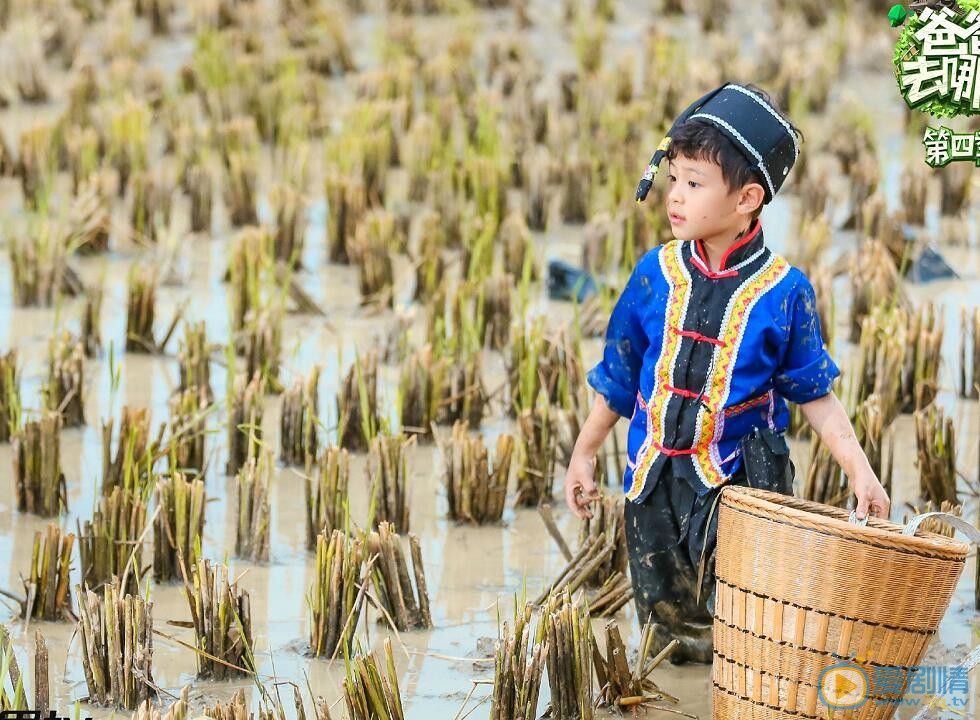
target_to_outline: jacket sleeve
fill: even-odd
[[[605,398],[610,408],[623,417],[630,417],[633,413],[644,354],[649,344],[649,340],[641,321],[641,310],[650,293],[650,283],[643,270],[652,254],[648,253],[635,267],[612,311],[607,328],[602,360],[591,369],[587,377],[589,384]]]
[[[801,274],[801,279],[788,299],[788,339],[781,362],[773,379],[773,384],[776,391],[787,400],[800,404],[817,399],[831,392],[834,380],[840,375],[840,370],[826,350],[822,336],[815,293],[808,279]]]

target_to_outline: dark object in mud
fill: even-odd
[[[599,688],[598,705],[622,708],[644,708],[656,710],[649,702],[666,701],[676,705],[679,700],[661,689],[649,676],[673,651],[680,642],[674,639],[654,657],[650,657],[657,629],[656,625],[648,622],[642,628],[639,651],[633,670],[629,667],[626,648],[615,619],[610,619],[605,626],[605,657],[601,652],[593,636],[592,643],[593,657]]]
[[[60,433],[63,422],[59,413],[45,412],[40,419],[27,422],[14,436],[12,440],[13,470],[18,511],[31,513],[46,517],[53,517],[68,509],[67,488],[60,458]]]
[[[410,436],[400,435],[394,436],[380,435],[372,439],[367,460],[367,477],[371,486],[371,523],[376,528],[383,522],[392,523],[398,532],[405,533],[409,530],[408,478],[406,449],[413,440]]]
[[[315,557],[314,576],[308,599],[308,603],[311,610],[310,635],[310,651],[315,657],[334,656],[341,647],[351,650],[353,636],[364,602],[363,592],[359,592],[357,585],[364,586],[368,579],[362,576],[365,558],[361,541],[350,537],[344,531],[336,530],[330,535],[318,534]]]
[[[77,631],[81,641],[82,659],[88,693],[87,703],[132,710],[155,694],[152,676],[152,635],[153,631],[152,604],[139,595],[120,596],[118,584],[112,583],[104,586],[101,597],[92,591],[75,586],[79,599],[79,620]]]
[[[366,656],[360,653],[349,661],[345,658],[347,665],[347,676],[343,683],[344,697],[349,720],[401,720],[405,719],[390,638],[384,640],[385,666],[380,665],[372,652]],[[330,720],[318,716],[317,720]]]
[[[63,535],[57,524],[49,523],[45,534],[35,532],[28,579],[23,580],[26,600],[21,609],[21,617],[51,621],[63,618],[75,621],[69,575],[72,550],[75,538],[74,534],[68,533]]]
[[[927,244],[911,261],[907,274],[908,279],[914,282],[928,282],[945,279],[955,279],[959,277],[957,273],[948,263],[938,250]]]
[[[369,554],[379,556],[372,574],[378,599],[399,631],[431,628],[432,624],[427,587],[419,540],[413,533],[407,535],[412,557],[412,572],[411,576],[402,545],[402,538],[391,523],[380,522],[377,529],[369,534],[367,544]]]
[[[916,411],[914,416],[916,436],[917,462],[919,470],[921,495],[924,499],[936,505],[946,502],[953,504],[958,504],[957,490],[956,447],[955,431],[952,418],[944,416],[943,410],[933,404],[922,410]]]
[[[599,291],[598,287],[592,275],[588,272],[562,260],[554,259],[548,262],[548,289],[550,298],[556,300],[575,301],[581,303]]]
[[[308,473],[305,478],[306,502],[307,549],[311,551],[316,550],[316,539],[319,534],[331,535],[334,530],[344,529],[349,498],[349,455],[345,449],[331,447],[326,449],[319,461],[315,478]]]
[[[60,338],[51,340],[49,344],[48,363],[48,378],[43,390],[46,408],[50,411],[62,414],[63,427],[80,427],[85,425],[83,402],[84,378],[84,348],[81,341],[75,341],[66,331]]]
[[[191,576],[183,575],[184,593],[189,605],[195,634],[195,646],[206,650],[211,657],[202,653],[195,653],[197,660],[197,677],[201,679],[224,680],[247,675],[254,666],[252,652],[253,638],[249,595],[247,591],[238,588],[237,583],[229,583],[227,566],[223,563],[212,566],[209,559],[200,559],[193,565]]]
[[[154,580],[161,582],[180,579],[182,570],[179,563],[184,563],[184,571],[188,571],[197,561],[205,519],[205,493],[203,479],[188,480],[177,472],[171,477],[161,477],[156,483],[156,504],[159,509],[154,525],[153,546],[153,564]]]
[[[965,307],[961,307],[961,341],[959,357],[960,361],[960,374],[959,393],[961,397],[973,399],[980,397],[980,307],[974,307],[971,312]]]
[[[0,356],[0,443],[8,443],[19,426],[21,418],[20,375],[17,365],[17,350],[13,348]]]
[[[479,524],[500,522],[504,508],[514,448],[514,438],[510,435],[498,435],[494,461],[491,469],[489,454],[481,436],[469,437],[467,423],[458,421],[454,424],[449,442],[441,444],[444,467],[444,481],[449,509],[449,517],[455,521]]]
[[[112,435],[115,419],[110,417],[108,421],[103,423],[102,432],[103,447],[102,458],[102,495],[109,496],[117,486],[127,489],[139,496],[143,495],[149,475],[148,459],[151,455],[149,410],[142,408],[133,410],[124,405],[122,412],[118,437],[115,452],[112,451]]]
[[[257,562],[263,562],[269,560],[270,532],[270,515],[269,492],[272,464],[271,451],[266,450],[248,460],[236,476],[237,502],[237,515],[235,552],[237,557]]]
[[[302,466],[309,472],[317,455],[318,445],[317,427],[318,419],[318,384],[320,368],[315,365],[307,379],[297,378],[293,385],[283,396],[280,417],[280,459],[285,465]]]
[[[547,405],[541,405],[533,410],[524,410],[518,418],[518,446],[517,491],[516,505],[526,507],[531,507],[550,500],[553,493],[552,488],[557,445],[552,412]]]
[[[225,474],[235,475],[249,458],[255,456],[259,442],[262,438],[262,423],[263,407],[260,375],[256,372],[249,381],[242,374],[236,377],[228,399],[229,414],[228,421],[228,460]]]
[[[147,509],[143,500],[131,491],[115,486],[108,496],[101,497],[91,519],[84,522],[77,521],[77,528],[81,578],[83,586],[91,590],[99,590],[114,577],[119,578],[126,577],[126,583],[122,590],[128,594],[138,594],[138,583],[143,575],[142,543],[141,538],[145,529]]]
[[[380,425],[377,408],[377,353],[372,351],[364,356],[356,356],[354,362],[346,374],[337,397],[337,407],[339,419],[338,436],[338,446],[353,451],[366,451]]]

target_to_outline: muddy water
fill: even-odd
[[[562,559],[535,512],[506,510],[503,525],[483,528],[457,527],[447,521],[439,451],[422,444],[410,452],[412,529],[422,540],[435,628],[428,632],[403,633],[396,642],[399,679],[410,718],[453,718],[474,684],[492,679],[491,651],[499,613],[506,616],[524,585],[531,597],[561,569]],[[309,659],[303,654],[308,628],[306,597],[313,561],[305,550],[302,478],[292,469],[278,469],[272,488],[272,559],[266,566],[227,560],[251,596],[258,668],[264,682],[296,682],[333,701],[339,698],[343,664]],[[391,314],[374,316],[360,308],[354,270],[323,265],[323,200],[313,203],[302,284],[327,309],[327,319],[286,318],[285,381],[321,365],[320,408],[329,429],[337,422],[334,401],[341,373],[356,352],[374,346],[390,324]],[[156,423],[167,418],[167,399],[177,384],[177,364],[173,356],[118,355],[122,370],[119,387],[113,392],[107,357],[86,364],[86,428],[64,431],[62,449],[71,509],[61,522],[69,530],[93,511],[101,469],[101,420],[118,414],[122,406],[149,407]],[[855,32],[846,73],[833,97],[859,96],[877,110],[888,201],[896,203],[902,162],[920,162],[922,147],[902,139],[901,105],[888,66],[890,34],[881,22],[868,33]],[[913,299],[941,302],[947,322],[941,404],[956,420],[961,470],[975,479],[980,421],[977,405],[955,398],[959,306],[980,302],[976,278],[980,272],[975,205],[968,247],[943,248],[963,279],[908,288]],[[227,342],[229,328],[225,288],[221,283],[229,242],[227,226],[219,214],[216,237],[187,237],[175,265],[178,283],[160,289],[158,318],[167,318],[180,302],[190,297],[189,320],[206,319],[211,342]],[[48,338],[59,328],[76,328],[82,304],[70,300],[57,310],[12,308],[9,263],[5,253],[0,263],[0,348],[17,347],[23,366],[24,405],[37,408]],[[0,620],[9,626],[18,644],[17,655],[32,687],[26,649],[34,627],[42,629],[50,647],[53,705],[62,709],[86,693],[77,644],[65,623],[21,623],[13,610],[0,606]],[[102,328],[105,341],[121,348],[125,332],[126,271],[133,262],[151,260],[129,244],[114,241],[114,252],[104,259],[87,259],[76,262],[87,282],[96,282],[104,273],[106,290]],[[234,544],[234,482],[219,473],[224,466],[224,426],[215,420],[207,487],[209,503],[203,547],[206,556],[220,561]],[[20,592],[20,574],[28,571],[33,533],[47,522],[15,511],[12,481],[0,483],[0,586]],[[237,687],[249,687],[253,702],[259,699],[252,683],[194,683],[195,655],[165,638],[155,638],[154,674],[157,684],[172,693],[193,682],[192,701],[202,703],[228,698]],[[530,5],[537,23],[528,33],[529,45],[551,71],[575,65],[570,38],[560,30],[559,3],[537,2]],[[943,661],[957,658],[977,642],[973,628],[971,559],[933,651]],[[710,716],[709,668],[665,666],[654,679],[682,701],[677,709],[705,718]],[[910,417],[898,420],[893,518],[900,518],[903,504],[918,494]],[[173,73],[193,49],[185,9],[181,10],[173,37],[150,40],[145,64]],[[649,12],[622,3],[610,36],[610,58],[627,51],[639,58]],[[188,643],[193,633],[166,623],[189,618],[185,599],[175,584],[152,587],[156,628]],[[763,215],[768,240],[779,252],[792,249],[797,201],[779,197]],[[348,30],[358,63],[367,67],[375,63],[380,17],[371,13],[353,20]],[[579,258],[581,228],[561,227],[539,237],[540,257]],[[0,112],[0,129],[12,140],[37,117],[52,117],[60,105],[57,100],[39,109],[19,106]],[[768,25],[768,14],[754,11],[734,20],[734,29],[749,51]],[[352,518],[366,517],[366,495],[362,457],[353,466]],[[4,222],[18,224],[19,189],[14,181],[0,181]],[[417,25],[425,43],[443,43],[453,20],[429,18]],[[487,32],[511,27],[509,13],[485,13],[469,19]],[[398,368],[383,367],[380,397],[385,408],[393,407]],[[278,399],[267,400],[264,425],[270,444],[277,447]],[[371,612],[359,636],[377,647],[386,632]],[[540,297],[535,309],[559,320],[570,318],[570,307]],[[495,435],[513,428],[496,410],[482,428],[491,447]],[[501,379],[500,357],[487,355],[488,387],[495,388]],[[634,648],[639,635],[631,608],[620,615]],[[566,536],[573,539],[578,527],[560,506],[557,519]],[[212,380],[217,397],[224,398],[225,370],[215,365]],[[410,268],[399,269],[399,298],[410,294]],[[834,253],[853,248],[854,238],[845,233],[835,236]],[[588,364],[598,358],[600,343],[591,340],[584,348]],[[82,52],[96,53],[100,34],[88,33]],[[477,684],[468,708],[487,695],[490,686]],[[0,446],[0,468],[10,468],[10,446]],[[795,444],[797,465],[805,468],[807,447]],[[694,21],[675,24],[673,32],[694,32]],[[848,358],[851,348],[839,341],[834,353]],[[84,707],[83,714],[103,716],[106,710]],[[469,717],[487,717],[486,702]],[[842,297],[838,319],[846,318],[846,297]],[[643,167],[647,148],[641,148],[636,169]],[[972,499],[966,513],[975,518],[976,504]],[[55,74],[55,89],[63,87],[63,75]]]

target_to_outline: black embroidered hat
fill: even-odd
[[[764,204],[769,203],[778,191],[799,154],[798,140],[793,128],[764,98],[747,88],[734,83],[727,83],[704,95],[693,103],[676,119],[654,154],[636,190],[636,202],[644,201],[652,185],[654,177],[676,131],[686,121],[696,119],[714,125],[744,154],[753,170],[757,170],[762,177],[765,194]]]

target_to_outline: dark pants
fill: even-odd
[[[653,621],[674,629],[681,624],[711,624],[713,615],[715,582],[714,573],[718,511],[716,504],[721,488],[711,490],[700,498],[686,480],[675,476],[668,463],[650,495],[641,503],[625,502],[625,525],[635,606],[641,627],[652,615]],[[736,472],[729,484],[747,485],[744,472]],[[704,548],[704,568],[698,593],[698,577],[702,556]]]

